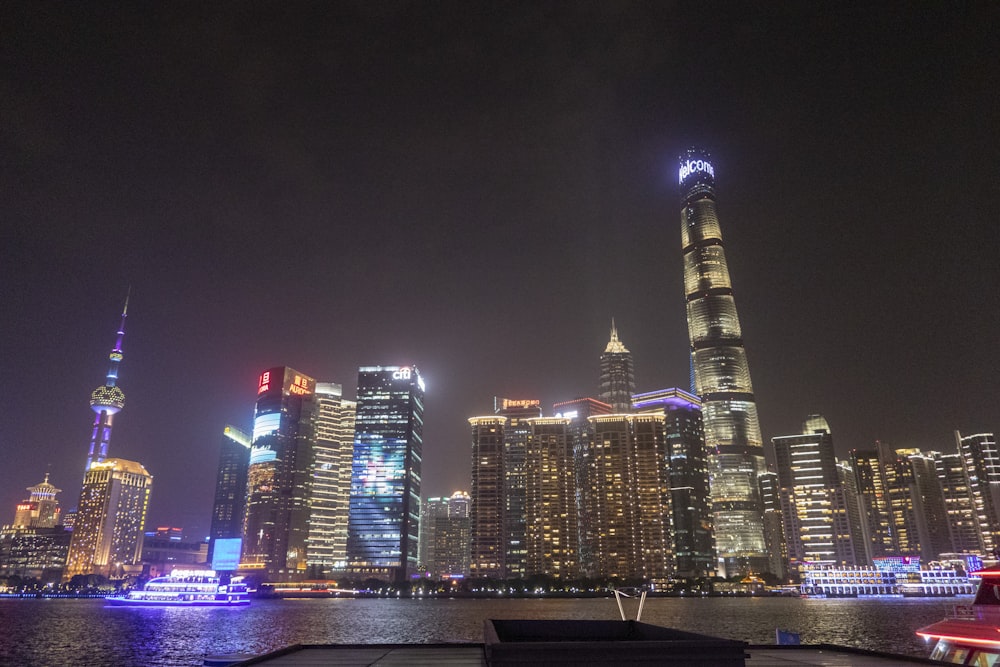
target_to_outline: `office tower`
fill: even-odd
[[[666,586],[673,570],[669,457],[665,434],[665,417],[660,413],[627,415],[602,415],[589,417],[592,433],[588,446],[584,486],[581,490],[582,504],[591,520],[589,533],[581,536],[581,541],[586,541],[594,562],[594,577],[647,581],[656,589]]]
[[[872,565],[871,555],[869,552],[868,527],[865,521],[862,509],[861,498],[858,488],[857,477],[848,461],[837,461],[837,473],[840,484],[843,489],[846,503],[848,524],[857,565],[862,566]]]
[[[781,581],[787,581],[788,573],[788,551],[787,542],[784,535],[784,525],[779,490],[779,482],[777,472],[768,471],[758,476],[758,483],[763,511],[763,522],[766,542],[768,546],[769,556],[769,565],[768,570]]]
[[[575,500],[578,523],[577,535],[580,536],[578,545],[581,574],[588,576],[597,571],[590,545],[582,537],[591,531],[594,518],[588,514],[588,509],[583,501],[582,494],[584,489],[588,450],[591,434],[590,416],[611,414],[615,411],[610,404],[588,397],[553,404],[553,416],[569,419],[567,430],[573,452],[575,483],[577,491]]]
[[[539,399],[520,399],[494,398],[494,409],[496,414],[507,419],[504,431],[503,464],[504,484],[504,525],[506,533],[505,556],[505,578],[524,577],[524,561],[526,553],[525,540],[525,468],[527,440],[531,430],[528,420],[542,415]]]
[[[346,565],[347,529],[353,448],[355,402],[343,399],[342,385],[334,383],[318,382],[314,393],[308,400],[312,417],[314,461],[307,557],[310,578],[328,577],[332,569],[343,569]]]
[[[218,539],[237,539],[242,537],[245,512],[249,461],[252,440],[250,435],[235,427],[227,425],[223,431],[209,534],[208,561],[211,562],[215,551],[215,544]]]
[[[50,528],[60,524],[60,507],[55,495],[62,491],[49,483],[49,476],[47,472],[42,483],[27,488],[30,494],[28,498],[17,505],[13,524],[13,528],[24,528],[29,527]]]
[[[456,491],[452,496],[444,498],[430,498],[421,506],[421,550],[420,561],[422,568],[433,579],[447,579],[468,576],[470,560],[470,495],[462,491]]]
[[[663,415],[668,460],[672,533],[675,576],[689,579],[714,576],[716,568],[707,452],[705,445],[701,401],[695,396],[682,390],[674,388],[634,395],[631,400],[633,411],[638,412],[655,412]]]
[[[702,398],[706,444],[711,456],[711,478],[716,549],[727,576],[764,570],[768,565],[761,507],[756,477],[765,471],[763,448],[752,385],[715,206],[714,169],[707,152],[691,149],[680,159],[681,233],[684,262],[684,282],[695,394]]]
[[[936,455],[938,477],[941,485],[947,515],[953,552],[985,555],[985,550],[981,528],[976,515],[976,503],[969,481],[964,462],[960,454],[940,454]]]
[[[563,418],[542,418],[527,419],[530,431],[527,439],[525,469],[525,547],[524,576],[543,575],[561,579],[575,579],[579,574],[578,529],[576,506],[576,489],[572,443],[568,431],[570,420]]]
[[[779,498],[784,523],[783,530],[788,549],[788,561],[792,572],[797,574],[814,567],[837,567],[854,566],[856,561],[848,520],[847,503],[837,470],[832,436],[827,421],[818,415],[812,415],[805,421],[801,434],[771,438],[775,453]]]
[[[69,581],[74,575],[96,573],[111,577],[118,576],[140,562],[143,533],[153,478],[140,463],[116,458],[92,461],[85,475],[63,578]]]
[[[307,569],[306,549],[308,536],[314,453],[310,404],[306,399],[314,394],[316,383],[314,379],[288,367],[275,367],[266,370],[259,376],[247,480],[247,496],[240,569],[256,572],[269,581],[286,581],[304,577]]]
[[[470,417],[472,465],[471,469],[470,538],[471,542],[470,577],[502,579],[506,577],[506,551],[505,508],[504,443],[507,418],[499,416]]]
[[[954,433],[959,453],[965,465],[970,487],[974,498],[976,514],[984,540],[984,547],[988,555],[994,554],[1000,547],[1000,451],[998,451],[995,435],[990,432],[964,436],[958,431]]]
[[[907,457],[911,467],[913,478],[912,492],[914,500],[918,538],[921,556],[924,562],[938,560],[942,554],[954,552],[948,520],[948,512],[942,487],[938,475],[935,453],[914,452]]]
[[[123,408],[125,397],[121,389],[117,387],[118,367],[123,358],[122,346],[128,302],[127,295],[121,317],[121,321],[117,334],[115,345],[109,355],[110,363],[105,385],[94,390],[91,395],[90,404],[95,416],[87,462],[85,469],[89,469],[92,463],[102,461],[106,458],[112,431],[113,417]]]
[[[348,567],[354,574],[403,581],[416,570],[419,534],[419,507],[422,451],[424,383],[416,366],[370,366],[359,368],[350,494],[347,551]]]
[[[635,390],[634,368],[632,355],[619,339],[617,329],[612,319],[610,339],[604,352],[600,357],[600,389],[599,398],[602,402],[612,405],[614,413],[628,413],[631,408],[630,399]]]
[[[42,584],[59,583],[65,565],[72,534],[61,526],[57,525],[52,527],[6,526],[0,529],[0,577],[19,577],[23,580],[32,578],[39,579]]]

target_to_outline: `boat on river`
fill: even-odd
[[[930,657],[947,663],[985,666],[1000,665],[1000,565],[973,573],[981,576],[981,581],[976,595],[971,605],[956,605],[951,614],[943,620],[915,631],[917,635],[927,640],[937,640]]]
[[[152,579],[141,589],[131,591],[125,596],[110,596],[105,599],[112,606],[221,606],[225,607],[249,605],[250,601],[247,586],[242,577],[233,577],[228,583],[224,583],[214,570],[182,570],[176,569],[169,575]]]

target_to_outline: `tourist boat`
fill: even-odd
[[[917,630],[916,634],[927,640],[937,640],[930,657],[948,663],[974,665],[1000,665],[1000,565],[973,573],[982,576],[978,591],[971,605],[957,605],[950,616],[941,621]]]
[[[140,590],[132,590],[125,596],[110,596],[105,599],[112,606],[241,606],[250,604],[247,586],[240,577],[233,577],[228,584],[223,584],[214,570],[175,570],[169,575],[152,579]]]
[[[808,570],[803,573],[800,589],[802,597],[821,598],[924,597],[945,597],[974,596],[978,582],[974,576],[966,575],[964,571],[943,563],[934,562],[922,568],[918,557],[882,557],[874,559],[875,567],[822,567]],[[982,566],[977,562],[975,570]]]

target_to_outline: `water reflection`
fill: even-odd
[[[243,652],[260,653],[297,643],[392,643],[481,642],[484,619],[619,619],[614,599],[360,600],[355,599],[256,601],[248,608],[110,608],[98,600],[63,600],[0,600],[0,664],[33,666],[88,665],[99,667],[200,665],[205,654]],[[646,600],[642,621],[756,643],[773,643],[776,627],[800,632],[804,643],[825,642],[923,656],[930,650],[913,633],[915,629],[941,619],[956,601],[916,599],[854,600],[815,600],[787,598],[655,598]]]

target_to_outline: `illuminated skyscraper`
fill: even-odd
[[[250,435],[233,426],[226,426],[223,435],[217,472],[214,502],[209,534],[208,559],[211,563],[215,550],[215,544],[218,539],[242,538],[246,503],[247,485],[251,440]]]
[[[954,552],[948,520],[949,518],[946,501],[938,474],[935,453],[916,452],[907,457],[913,474],[913,492],[917,518],[918,539],[921,555],[925,563],[936,560],[943,554]]]
[[[153,478],[140,463],[113,458],[94,461],[86,471],[63,579],[68,580],[78,574],[101,574],[107,576],[118,576],[122,567],[126,570],[140,563],[143,534]]]
[[[575,579],[579,574],[578,528],[575,479],[572,440],[568,432],[569,418],[539,418],[528,419],[529,432],[527,440],[525,472],[525,543],[524,576],[544,575],[562,579]]]
[[[758,483],[763,510],[764,527],[767,544],[772,545],[769,551],[769,571],[784,582],[787,578],[788,566],[788,549],[784,534],[784,525],[779,490],[779,482],[777,472],[768,471],[758,476]]]
[[[411,572],[416,572],[419,534],[419,504],[421,477],[424,383],[416,367],[372,366],[359,368],[348,529],[347,553],[348,567],[355,574],[404,581]]]
[[[600,359],[600,391],[599,398],[602,402],[610,404],[616,413],[628,413],[631,409],[630,397],[635,393],[635,384],[633,358],[631,353],[618,338],[617,329],[612,319],[610,339],[606,348]]]
[[[316,386],[314,379],[288,367],[275,367],[264,371],[259,377],[248,472],[246,512],[240,569],[259,572],[269,581],[294,580],[305,576],[307,567],[307,550],[314,455],[311,404],[306,399],[314,394]]]
[[[665,586],[673,571],[671,527],[672,516],[668,450],[666,442],[664,414],[621,414],[595,416],[588,418],[593,430],[588,449],[584,486],[581,490],[582,502],[592,520],[588,534],[581,536],[581,540],[588,542],[594,569],[593,576],[647,581],[657,588]]]
[[[525,573],[526,468],[526,454],[527,442],[531,429],[528,420],[541,416],[540,400],[534,399],[503,399],[494,397],[494,407],[496,414],[507,418],[504,430],[503,465],[504,485],[504,525],[506,533],[505,556],[505,577],[523,577]]]
[[[472,463],[471,470],[470,533],[471,546],[470,577],[502,579],[506,577],[506,532],[504,522],[506,514],[505,505],[504,448],[506,417],[492,415],[470,418]]]
[[[837,470],[832,437],[827,421],[818,415],[811,415],[805,422],[801,434],[773,438],[778,479],[778,491],[784,523],[783,530],[788,547],[788,557],[793,573],[817,566],[840,567],[857,565],[850,532],[847,503]]]
[[[118,367],[123,358],[122,346],[128,302],[127,295],[114,347],[109,355],[110,363],[105,385],[99,387],[92,392],[90,404],[95,416],[87,462],[85,470],[95,461],[102,461],[106,458],[112,431],[113,417],[123,408],[125,397],[121,389],[117,387]]]
[[[684,262],[684,283],[695,393],[702,398],[706,444],[711,456],[711,479],[716,547],[727,576],[766,569],[768,564],[757,478],[765,469],[762,441],[751,380],[715,206],[714,169],[707,152],[692,149],[681,157],[679,175],[681,198],[681,233]]]
[[[840,484],[843,489],[846,503],[848,524],[855,556],[856,564],[860,566],[872,565],[871,555],[868,548],[867,525],[863,518],[860,494],[858,490],[857,478],[851,465],[848,461],[837,461],[837,473]],[[765,503],[765,520],[767,507]]]
[[[469,523],[470,495],[462,491],[457,491],[449,497],[428,498],[421,506],[421,550],[420,559],[422,570],[430,574],[431,579],[439,579],[468,576],[470,556],[470,527]]]
[[[330,569],[346,567],[347,529],[356,405],[354,401],[343,399],[341,384],[318,382],[314,394],[309,400],[312,404],[314,458],[310,521],[307,554],[308,565],[315,577],[328,576]]]
[[[980,525],[986,551],[990,556],[1000,547],[1000,451],[997,447],[996,436],[992,433],[985,433],[963,436],[955,430],[956,445],[965,465],[970,487],[974,498],[976,515]]]
[[[874,559],[898,554],[893,539],[893,530],[889,505],[889,495],[885,485],[885,477],[882,470],[883,466],[878,453],[875,449],[855,450],[850,452],[850,464],[855,476],[865,543],[866,558],[869,563]]]
[[[937,471],[944,498],[953,550],[957,553],[985,554],[985,550],[981,526],[977,516],[975,499],[969,483],[967,472],[961,454],[937,454]]]
[[[682,390],[674,388],[638,394],[632,397],[633,410],[637,412],[655,412],[663,415],[669,480],[674,572],[677,577],[697,578],[714,576],[716,569],[716,559],[713,534],[708,462],[704,436],[701,402],[697,397]]]

